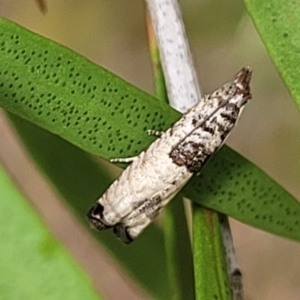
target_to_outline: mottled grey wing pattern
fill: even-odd
[[[245,105],[251,97],[250,91],[251,69],[247,67],[241,69],[235,76],[232,81],[225,84],[218,90],[202,99],[177,122],[137,157],[126,159],[113,159],[116,161],[132,163],[101,197],[92,208],[87,215],[91,225],[98,230],[107,229],[113,227],[115,234],[125,243],[130,243],[147,227],[166,204],[175,196],[191,177],[194,173],[198,173],[207,161],[222,145],[234,127]]]

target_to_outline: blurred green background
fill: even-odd
[[[228,140],[228,144],[260,167],[300,201],[300,161],[298,155],[300,151],[300,115],[271,61],[245,9],[242,0],[187,0],[181,2],[188,35],[198,73],[199,82],[204,92],[210,92],[229,79],[241,66],[249,65],[254,69],[252,85],[253,99],[245,111],[241,121]],[[42,15],[34,0],[0,0],[0,14],[33,31],[67,46],[150,93],[154,93],[145,22],[145,6],[143,1],[73,0],[48,0],[48,13]],[[71,252],[90,273],[98,289],[104,292],[108,299],[145,299],[145,295],[135,285],[107,256],[76,221],[40,176],[28,156],[23,151],[20,143],[1,111],[0,118],[0,159],[47,221],[51,229],[67,246]],[[233,233],[239,260],[243,271],[246,299],[281,300],[292,299],[300,299],[300,245],[295,242],[274,236],[232,220]]]

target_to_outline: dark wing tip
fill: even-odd
[[[89,211],[87,214],[87,218],[92,228],[99,230],[99,231],[107,229],[113,227],[109,225],[104,221],[104,217],[103,214],[104,208],[101,204],[97,202]]]
[[[126,226],[122,225],[124,224],[119,223],[114,226],[113,231],[116,236],[121,239],[122,242],[126,244],[130,244],[134,240],[130,235],[127,230]]]

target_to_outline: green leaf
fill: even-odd
[[[191,243],[189,235],[183,202],[182,194],[178,194],[166,208],[164,212],[164,223],[165,243],[167,264],[171,290],[172,299],[175,300],[185,299],[186,300],[195,298],[194,274],[193,269]]]
[[[2,276],[0,276],[0,289],[1,299],[76,299],[100,299],[93,287],[91,281],[73,260],[57,240],[53,238],[49,231],[37,216],[36,212],[34,211],[12,183],[0,164],[0,225],[1,229],[0,234],[0,267]]]
[[[95,163],[89,155],[81,150],[62,139],[14,115],[9,115],[24,144],[29,152],[37,163],[39,168],[43,172],[69,205],[73,211],[86,227],[89,227],[85,218],[88,210],[105,190],[111,182],[111,178],[105,173],[99,165]],[[164,243],[162,230],[152,224],[142,236],[129,246],[125,246],[109,231],[100,233],[93,230],[89,229],[94,236],[108,251],[116,260],[136,281],[140,285],[157,299],[168,299],[170,294],[170,289],[168,283]],[[147,253],[147,259],[145,259],[145,253]]]
[[[223,147],[221,151],[217,153],[199,176],[192,179],[184,189],[185,195],[194,201],[199,203],[205,206],[221,212],[243,222],[276,234],[300,241],[300,205],[295,199],[254,165],[232,150],[227,147]],[[199,201],[199,194],[201,199]]]
[[[141,149],[145,148],[155,139],[146,135],[146,129],[153,129],[154,125],[158,129],[164,129],[169,128],[173,121],[179,118],[180,114],[168,106],[157,101],[152,97],[102,68],[64,47],[30,32],[4,19],[0,19],[0,105],[10,112],[20,116],[25,119],[62,137],[81,148],[89,152],[106,158],[110,157],[131,156],[139,153]]]
[[[299,1],[271,0],[259,1],[261,0],[244,0],[250,15],[277,69],[293,97],[299,109],[300,109],[300,85],[299,81],[300,75],[299,63],[300,55],[300,6]]]
[[[112,74],[95,65],[84,58],[65,48],[27,31],[20,27],[2,19],[0,23],[0,106],[24,118],[57,134],[88,151],[106,157],[132,156],[145,149],[155,138],[146,136],[145,129],[166,129],[180,117],[178,113],[162,102],[156,100]],[[195,202],[201,196],[201,203],[238,219],[251,225],[291,238],[300,240],[300,205],[285,191],[261,171],[246,160],[224,146],[213,162],[209,163],[204,172],[205,176],[195,177],[185,190],[188,196]],[[210,179],[205,179],[209,173]]]
[[[217,299],[228,300],[232,299],[227,269],[226,268],[227,264],[225,259],[223,243],[219,221],[217,213],[203,208],[193,204],[193,233],[194,265],[196,289],[196,300],[207,299]]]

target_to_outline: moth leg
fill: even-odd
[[[133,156],[135,157],[120,158],[118,158],[110,159],[110,162],[115,163],[128,163],[132,162],[137,159],[138,156]]]
[[[159,137],[165,132],[162,131],[158,131],[150,129],[148,131],[147,129],[147,134],[150,135],[156,136]]]

